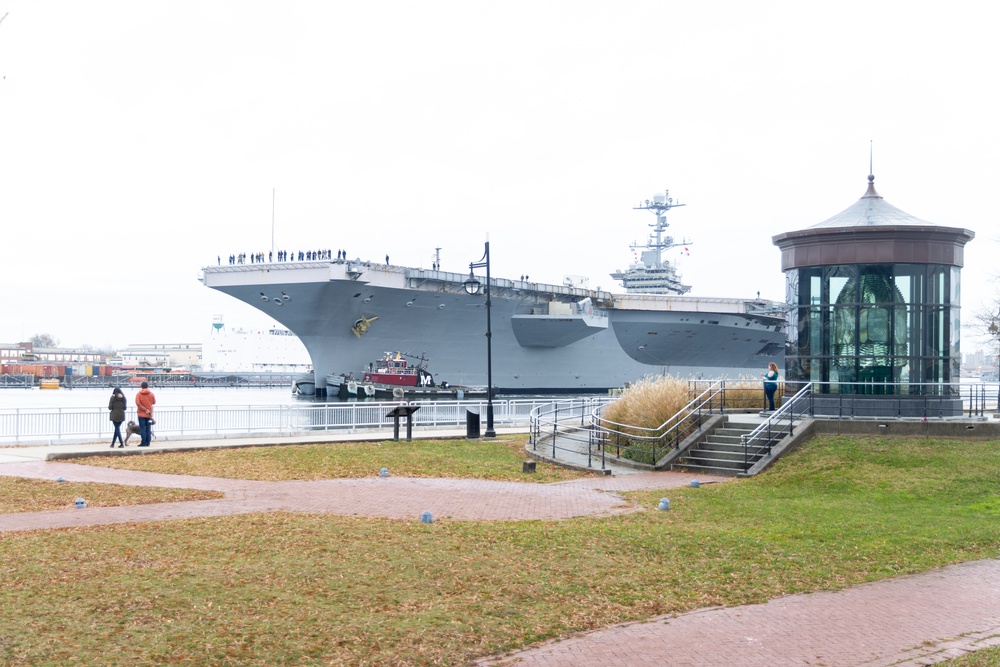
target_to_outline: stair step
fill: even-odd
[[[704,440],[697,442],[698,446],[708,446],[722,450],[737,450],[742,451],[744,444],[741,442],[718,441],[714,436],[708,436]],[[747,444],[752,448],[766,447],[769,442],[772,445],[780,441],[782,438],[777,438],[773,437],[769,440],[765,438],[755,440]]]
[[[766,456],[769,446],[773,446],[789,435],[787,425],[775,425],[770,432],[754,442],[749,455],[744,451],[743,439],[758,427],[754,424],[730,423],[714,430],[701,438],[683,453],[682,458],[671,465],[670,469],[697,473],[735,476],[744,472],[745,466],[751,467]]]
[[[683,461],[701,465],[713,465],[721,467],[726,467],[743,466],[744,458],[720,458],[712,456],[698,456],[693,455],[689,456],[685,456]],[[752,464],[761,457],[751,457],[747,460]]]
[[[714,433],[719,435],[738,436],[752,432],[757,427],[751,428],[743,428],[728,426],[715,429]]]
[[[742,469],[707,466],[692,464],[673,464],[670,470],[694,473],[698,473],[732,477],[742,472]]]
[[[716,440],[713,436],[708,436],[707,438],[697,443],[698,448],[704,448],[717,449],[721,451],[742,451],[743,447],[742,443],[725,442]]]
[[[728,461],[736,461],[740,462],[744,461],[744,454],[742,451],[736,452],[723,452],[716,450],[708,450],[700,448],[695,450],[690,450],[685,453],[685,458],[705,460]],[[750,455],[749,459],[752,460],[754,457]]]
[[[734,435],[720,434],[716,432],[709,435],[706,439],[710,439],[714,442],[737,445],[741,444],[741,439],[742,435]]]

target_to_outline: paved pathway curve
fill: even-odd
[[[458,479],[381,477],[311,481],[266,482],[139,472],[60,462],[35,461],[0,464],[0,475],[76,481],[223,491],[223,499],[114,507],[98,507],[0,515],[0,532],[177,519],[282,510],[287,511],[418,519],[427,510],[436,518],[459,520],[553,520],[584,516],[609,515],[639,510],[617,492],[632,490],[668,488],[689,485],[692,475],[673,472],[646,473],[615,477],[604,477],[549,484]],[[704,483],[725,479],[699,476]]]
[[[759,605],[704,610],[613,627],[476,663],[480,667],[585,667],[662,665],[743,667],[801,665],[824,667],[911,667],[936,663],[972,650],[1000,644],[1000,560],[983,560],[832,592],[782,597]],[[0,532],[153,521],[279,510],[416,519],[426,509],[437,518],[490,520],[553,519],[623,513],[637,510],[618,494],[623,491],[688,486],[693,475],[664,472],[594,478],[551,484],[400,477],[288,482],[263,482],[125,471],[61,462],[9,460],[0,464],[0,475],[93,482],[222,491],[226,497],[215,500],[0,515]],[[722,480],[698,476],[702,483]]]

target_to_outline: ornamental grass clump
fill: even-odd
[[[735,380],[727,380],[725,384],[725,409],[730,410],[743,410],[748,409],[759,410],[766,407],[762,380],[745,376]],[[779,388],[775,395],[775,404],[779,405],[779,398],[783,393],[783,384],[779,384]]]
[[[625,390],[620,398],[604,408],[601,415],[605,425],[618,433],[608,445],[622,448],[621,456],[642,463],[653,464],[676,440],[686,436],[685,430],[692,430],[697,424],[689,425],[679,433],[670,430],[686,415],[680,413],[691,400],[688,383],[672,376],[646,376]]]

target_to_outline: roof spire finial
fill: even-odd
[[[870,140],[870,161],[869,178],[869,182],[874,182],[873,167],[873,140]]]
[[[864,197],[874,197],[881,198],[875,190],[874,187],[873,162],[873,140],[870,140],[870,163],[868,179],[868,187]]]

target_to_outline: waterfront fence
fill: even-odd
[[[476,400],[444,401],[311,403],[288,405],[210,405],[162,407],[155,410],[154,437],[173,440],[186,438],[243,437],[274,435],[304,435],[329,429],[350,433],[358,430],[392,428],[394,421],[387,413],[402,404],[417,405],[421,408],[413,414],[413,428],[465,427],[468,412],[485,414],[487,399]],[[105,408],[15,408],[0,410],[0,444],[57,444],[111,439],[113,428]],[[531,411],[540,405],[552,403],[552,398],[493,400],[496,426],[528,428]],[[138,421],[134,408],[127,413],[126,420]]]

